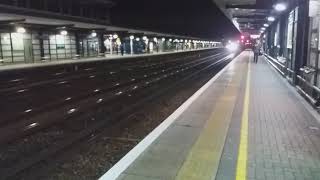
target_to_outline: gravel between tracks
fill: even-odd
[[[35,179],[48,180],[86,180],[97,179],[107,171],[120,159],[165,119],[172,113],[197,90],[208,80],[208,77],[203,77],[200,79],[194,80],[189,85],[185,85],[176,91],[167,93],[156,100],[148,103],[141,107],[141,110],[128,117],[128,122],[132,122],[125,125],[120,125],[113,133],[108,132],[98,136],[93,136],[93,138],[75,147],[64,152],[63,155],[60,154],[31,168],[14,178],[14,179],[37,180]]]

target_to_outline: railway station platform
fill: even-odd
[[[160,52],[147,53],[137,54],[127,54],[121,55],[120,53],[118,54],[105,54],[104,56],[100,57],[83,58],[79,59],[74,59],[76,58],[70,59],[64,59],[53,61],[42,61],[31,63],[3,64],[2,65],[0,61],[0,71],[9,70],[13,70],[29,68],[42,67],[53,66],[58,65],[69,64],[84,63],[89,62],[100,61],[117,60],[134,58],[139,57],[149,57],[161,55],[167,55],[172,54],[189,52],[196,51],[208,50],[212,49],[216,49],[216,47],[212,47],[214,48],[205,48],[193,49],[179,50]]]
[[[189,99],[106,173],[100,180],[109,180],[113,179],[122,180],[215,180],[270,180],[283,179],[287,180],[320,179],[320,136],[319,115],[273,68],[264,57],[260,57],[259,62],[254,65],[252,52],[244,51]]]

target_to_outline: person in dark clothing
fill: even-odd
[[[258,59],[260,52],[260,47],[258,43],[253,47],[254,57],[254,63],[258,63]]]
[[[124,54],[124,45],[122,43],[120,46],[121,55],[123,56]]]

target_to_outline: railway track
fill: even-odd
[[[22,119],[18,120],[19,127],[16,123],[3,123],[4,126],[0,127],[1,132],[6,132],[0,139],[0,144],[13,144],[23,138],[48,130],[53,126],[64,129],[67,127],[67,132],[53,142],[49,142],[41,148],[32,149],[28,152],[10,159],[10,158],[0,164],[0,172],[4,179],[12,177],[18,173],[29,168],[35,164],[42,161],[55,154],[89,137],[93,134],[98,134],[111,127],[125,117],[133,113],[146,102],[161,96],[161,95],[178,87],[188,80],[194,78],[200,73],[209,72],[215,69],[219,69],[229,62],[232,57],[226,52],[213,53],[215,54],[208,54],[200,58],[196,57],[191,57],[184,60],[178,59],[163,63],[142,64],[146,71],[138,72],[133,79],[132,74],[116,72],[110,75],[114,77],[107,80],[122,79],[114,74],[125,74],[127,80],[112,86],[100,86],[99,91],[94,91],[88,94],[84,93],[76,97],[72,97],[73,100],[64,105],[63,103],[52,107],[62,106],[54,110],[49,113],[41,114],[42,111],[37,111],[31,120]],[[41,125],[35,126],[30,129],[22,129],[26,126],[36,122]],[[123,69],[134,73],[134,67],[124,67]],[[141,71],[141,66],[136,67]],[[6,150],[1,148],[2,153]]]

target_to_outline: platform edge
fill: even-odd
[[[226,66],[221,70],[203,86],[188,99],[176,110],[157,127],[150,133],[139,143],[130,151],[122,158],[109,170],[103,175],[98,179],[101,180],[115,180],[134,162],[140,155],[143,152],[177,119],[192,103],[212,85],[225,71],[237,61],[239,57],[242,53],[241,52],[238,56],[234,57],[232,61]]]

